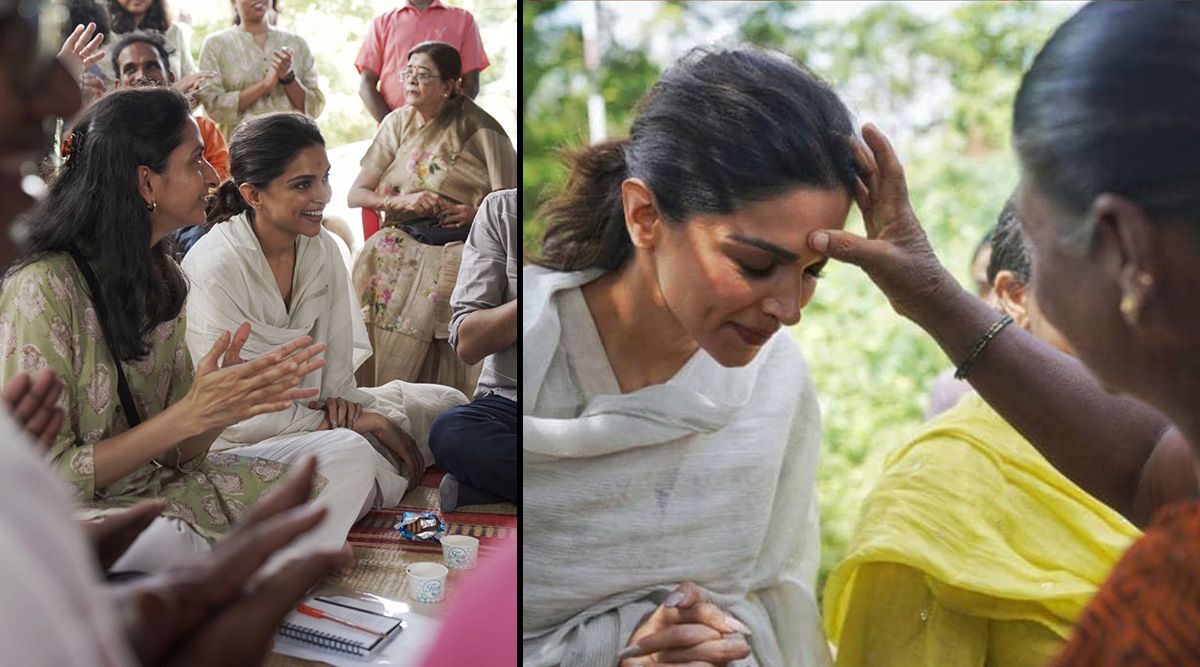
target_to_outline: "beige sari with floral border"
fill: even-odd
[[[393,214],[384,217],[383,227],[366,242],[353,267],[353,284],[358,294],[375,356],[358,369],[359,386],[374,386],[394,380],[435,383],[452,386],[471,396],[481,367],[464,365],[449,344],[450,297],[456,283],[463,243],[434,246],[419,243],[397,226],[413,217]],[[487,193],[516,186],[516,155],[512,144],[498,122],[465,96],[452,98],[437,117],[426,122],[413,107],[402,107],[390,113],[382,122],[360,166],[378,176],[378,194],[400,195],[429,191],[449,201],[478,207]]]

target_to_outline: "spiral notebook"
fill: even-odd
[[[328,618],[316,618],[294,610],[286,617],[278,632],[280,636],[324,649],[359,656],[367,656],[372,654],[395,635],[402,626],[401,619],[379,614],[320,597],[313,597],[303,602],[310,607],[333,617],[376,631],[379,635],[366,632]]]

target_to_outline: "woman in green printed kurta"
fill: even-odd
[[[267,3],[260,0],[234,0],[238,25],[209,35],[203,44],[200,55],[200,69],[216,72],[217,76],[199,91],[198,96],[210,116],[216,121],[227,140],[231,139],[235,127],[245,118],[277,111],[299,111],[315,119],[324,108],[325,98],[319,86],[314,57],[305,39],[298,35],[271,27],[266,20]]]
[[[274,354],[243,363],[239,355],[247,331],[225,336],[194,369],[184,338],[186,328],[182,308],[188,287],[164,240],[172,230],[203,222],[208,188],[216,185],[216,174],[203,157],[203,146],[186,98],[172,89],[152,87],[119,91],[101,99],[80,117],[72,134],[73,150],[43,203],[29,216],[27,241],[21,258],[0,286],[0,357],[4,379],[51,368],[66,385],[58,402],[66,417],[46,457],[74,487],[84,516],[93,517],[127,507],[144,498],[165,498],[168,507],[116,565],[122,569],[155,569],[204,550],[288,469],[284,462],[207,452],[222,429],[247,417],[280,409],[313,393],[292,388],[321,363],[308,361],[322,349],[300,338]],[[119,397],[117,361],[118,356],[141,424],[134,426]],[[80,267],[88,266],[95,275],[97,294],[89,285]],[[121,568],[122,562],[142,564],[135,568]]]
[[[362,169],[348,196],[350,206],[373,208],[384,213],[383,228],[367,240],[352,270],[375,355],[358,370],[360,386],[378,386],[393,380],[451,385],[468,395],[473,394],[480,366],[465,366],[449,344],[450,297],[456,283],[463,244],[426,245],[398,227],[419,217],[439,216],[442,228],[470,225],[483,198],[494,190],[516,187],[516,155],[511,142],[498,122],[456,89],[462,63],[456,50],[441,42],[425,42],[411,49],[406,84],[407,104],[386,116],[361,163]]]
[[[48,454],[58,472],[74,487],[83,518],[92,518],[147,498],[162,498],[168,503],[164,514],[184,520],[210,541],[221,535],[288,467],[276,462],[215,453],[181,462],[179,447],[172,448],[106,488],[96,488],[94,457],[95,444],[129,429],[117,393],[115,364],[105,344],[87,286],[69,255],[57,253],[27,264],[7,277],[0,295],[0,353],[4,378],[51,368],[66,384],[60,403],[65,412],[64,425]],[[143,359],[122,365],[143,422],[185,398],[193,380],[192,362],[184,341],[185,319],[181,317],[159,324],[150,335],[152,351]]]

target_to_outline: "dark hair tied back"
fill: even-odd
[[[207,228],[244,212],[250,208],[241,194],[239,187],[232,179],[226,179],[216,191],[206,210]]]
[[[749,203],[769,199],[803,186],[853,192],[857,177],[851,144],[854,129],[850,113],[828,84],[784,55],[750,48],[711,51],[697,48],[665,71],[636,110],[629,140],[605,142],[574,154],[566,188],[539,212],[547,227],[539,264],[563,271],[599,268],[612,272],[632,255],[621,200],[621,182],[629,177],[643,180],[653,194],[658,210],[668,222],[679,224],[700,213],[728,214]]]
[[[541,214],[549,224],[544,240],[541,258],[545,264],[563,270],[579,267],[596,267],[612,272],[619,268],[633,252],[624,224],[621,184],[628,176],[626,152],[632,143],[628,138],[596,144],[580,151],[564,154],[564,158],[572,166],[567,182],[561,194],[547,203]],[[570,221],[587,221],[587,224],[570,224]]]
[[[1106,193],[1121,196],[1143,208],[1157,222],[1191,225],[1200,234],[1200,162],[1195,153],[1200,140],[1200,2],[1093,2],[1082,8],[1054,32],[1024,76],[1014,104],[1013,141],[1028,181],[1061,211],[1058,233],[1061,246],[1081,251],[1094,237],[1088,214],[1097,197]]]
[[[253,212],[240,193],[240,186],[247,183],[262,189],[284,173],[291,162],[303,150],[312,146],[324,146],[325,142],[316,123],[310,117],[294,112],[278,112],[252,118],[240,124],[234,132],[229,144],[230,158],[230,177],[219,188],[216,196],[206,211],[208,227],[244,212],[252,216]]]

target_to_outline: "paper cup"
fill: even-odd
[[[406,570],[411,598],[417,602],[428,603],[433,603],[443,600],[445,592],[445,581],[449,570],[444,566],[437,563],[422,562],[409,565]]]
[[[461,535],[447,535],[442,538],[441,542],[443,551],[444,563],[449,569],[472,569],[476,567],[479,544],[479,540],[473,537]]]

